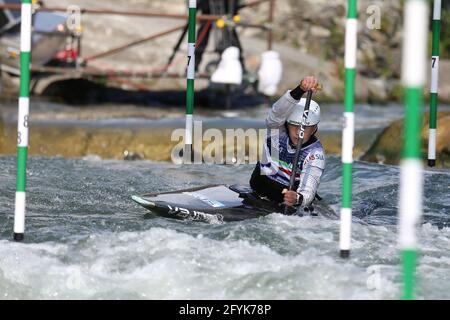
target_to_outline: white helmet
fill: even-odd
[[[306,104],[306,98],[302,98],[299,102],[295,107],[287,119],[287,123],[295,125],[301,125],[302,121],[304,108]],[[320,121],[320,106],[313,100],[311,100],[308,117],[305,126],[312,126],[318,124]]]

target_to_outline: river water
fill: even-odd
[[[155,216],[131,201],[130,196],[151,191],[164,191],[214,183],[246,183],[253,165],[190,165],[180,166],[166,162],[101,160],[95,157],[76,159],[30,157],[28,175],[26,235],[24,243],[11,242],[13,223],[15,180],[15,157],[0,157],[0,295],[1,299],[231,299],[399,299],[401,288],[396,224],[397,218],[398,167],[356,161],[354,172],[354,217],[351,260],[345,261],[338,257],[339,221],[323,217],[270,215],[237,223],[211,224],[188,221],[171,220]],[[418,299],[450,299],[450,226],[450,172],[437,170],[425,172],[424,218],[418,231],[420,246],[420,264],[418,270]],[[340,158],[329,157],[319,191],[328,207],[339,213],[340,189]]]
[[[356,161],[354,167],[352,246],[351,259],[343,260],[338,256],[339,220],[328,218],[324,215],[299,217],[273,214],[257,219],[219,224],[179,221],[158,217],[131,201],[131,195],[188,188],[216,183],[226,184],[247,183],[254,165],[176,165],[169,162],[107,160],[94,155],[75,159],[33,156],[28,161],[26,240],[20,244],[12,241],[16,169],[15,156],[0,156],[0,299],[327,299],[399,299],[401,295],[400,255],[397,244],[397,208],[399,167]],[[417,299],[450,299],[450,171],[442,169],[425,171],[424,214],[418,233],[420,247]],[[322,206],[338,215],[341,196],[341,158],[329,155],[318,193],[324,198]],[[357,106],[357,130],[374,129],[378,132],[391,121],[401,117],[401,106],[381,107]],[[222,119],[247,119],[261,125],[267,109],[259,108],[240,111],[199,112],[199,116],[211,122]],[[340,133],[341,106],[328,107],[320,127]],[[148,125],[147,120],[107,118],[100,120],[86,120],[87,125]],[[68,107],[37,104],[35,111],[59,109],[53,113],[61,115]],[[182,111],[173,120],[183,123]],[[72,121],[65,118],[51,123]]]

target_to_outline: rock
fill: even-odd
[[[369,95],[369,85],[368,83],[369,79],[364,76],[363,76],[358,73],[356,77],[355,84],[355,99],[359,101],[366,100]]]
[[[323,27],[319,26],[312,26],[310,31],[312,36],[317,37],[323,38],[327,38],[330,37],[331,33],[330,30],[327,29]]]
[[[401,156],[402,140],[398,137],[402,137],[403,125],[403,120],[399,120],[394,122],[383,131],[366,153],[362,156],[362,160],[390,164],[399,164]],[[439,112],[438,115],[436,152],[437,156],[436,163],[437,167],[450,167],[450,112]],[[425,113],[421,132],[422,146],[421,150],[425,164],[428,152],[428,119],[429,115]]]
[[[387,99],[388,93],[387,95],[386,81],[383,79],[368,79],[367,82],[367,86],[369,94],[369,98],[368,96],[370,102],[375,102],[386,101]]]
[[[402,121],[397,121],[393,123],[382,132],[371,147],[361,159],[365,161],[375,162],[379,163],[398,164],[400,159],[400,151],[401,147],[399,137],[401,134],[403,123]]]
[[[440,101],[450,103],[450,60],[441,60],[439,64],[439,90],[438,88],[439,93]],[[429,88],[429,84],[428,83],[427,88]],[[430,72],[427,73],[430,74]]]
[[[19,77],[12,76],[7,73],[3,71],[0,71],[0,93],[3,98],[13,98],[17,97],[18,93],[18,89],[20,85]]]
[[[171,141],[172,132],[176,127],[145,127],[131,128],[122,126],[110,127],[74,126],[51,124],[44,125],[35,123],[30,129],[29,156],[60,156],[68,158],[93,157],[99,157],[103,159],[171,161],[171,153],[178,141]],[[17,132],[15,123],[6,124],[0,121],[0,155],[13,155],[17,153],[16,140]],[[319,134],[327,155],[341,155],[341,133],[334,131],[324,131]],[[369,146],[373,136],[373,132],[356,132],[354,154],[358,159]],[[233,149],[247,156],[251,155],[249,150],[261,150],[264,134],[255,139],[246,140],[245,145],[235,145]],[[212,149],[211,139],[205,138],[202,144],[203,151]],[[225,140],[227,134],[223,128],[219,130]],[[198,146],[199,141],[194,135],[194,145]],[[226,144],[223,144],[223,155],[226,156]]]
[[[0,150],[4,150],[5,148],[6,143],[5,142],[4,125],[2,117],[0,115]]]

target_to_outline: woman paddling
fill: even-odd
[[[318,124],[320,120],[320,107],[315,101],[311,100],[308,117],[305,126],[303,143],[300,151],[296,178],[293,191],[288,191],[298,139],[298,134],[302,120],[306,99],[301,97],[309,90],[316,93],[318,85],[317,79],[311,75],[304,78],[296,88],[288,91],[273,105],[266,119],[266,124],[270,132],[264,144],[262,160],[257,163],[250,180],[251,187],[259,194],[279,203],[283,203],[289,206],[295,206],[308,207],[314,200],[325,165],[325,155],[323,147],[319,140],[315,135],[318,129]]]

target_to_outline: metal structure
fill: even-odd
[[[133,17],[165,18],[185,21],[182,25],[149,35],[140,39],[132,41],[110,49],[83,57],[76,57],[76,62],[63,66],[43,64],[31,64],[31,78],[36,78],[45,83],[52,83],[51,77],[56,81],[72,79],[85,79],[96,80],[132,78],[140,79],[147,78],[184,78],[186,73],[169,72],[174,57],[186,33],[184,30],[187,26],[188,14],[173,14],[145,11],[124,11],[104,9],[79,8],[80,15],[117,15]],[[182,30],[179,42],[174,49],[173,56],[166,65],[162,67],[158,66],[151,70],[121,70],[114,67],[101,68],[90,65],[92,61],[127,50],[137,45],[151,41]],[[240,27],[247,28],[258,28],[267,31],[268,35],[267,44],[268,49],[272,47],[272,27],[274,4],[275,0],[256,0],[242,4],[238,9],[249,8],[266,3],[270,4],[267,23],[259,24],[248,23],[230,15],[218,15],[200,14],[195,17],[197,22],[208,22],[210,28],[214,24],[235,29]],[[67,12],[67,7],[31,5],[34,12]],[[17,11],[21,9],[21,5],[0,3],[0,10]],[[73,35],[78,38],[74,40],[75,51],[80,55],[82,51],[81,44],[81,31]],[[33,83],[31,91],[39,94],[43,86]],[[197,78],[210,78],[208,73],[198,73]],[[136,87],[143,89],[150,89],[142,84],[136,82]],[[199,42],[204,41],[205,35],[199,37]],[[36,92],[35,87],[41,89]],[[128,84],[133,84],[128,79]],[[7,66],[4,70],[9,71]]]

